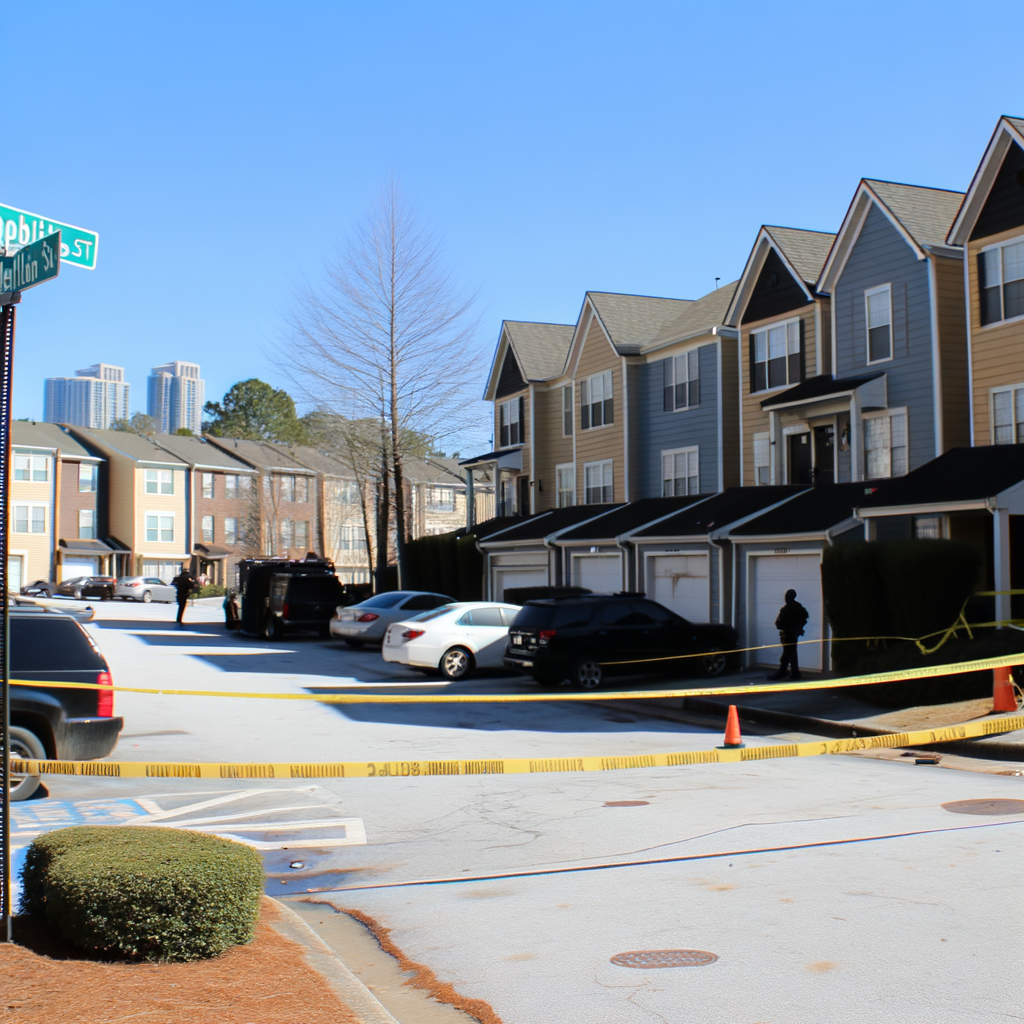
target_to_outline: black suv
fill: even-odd
[[[287,631],[299,630],[314,631],[324,638],[330,636],[330,620],[339,604],[343,602],[344,592],[341,583],[335,575],[319,573],[307,575],[283,573],[272,576],[268,607],[263,623],[263,636],[269,640],[277,640]]]
[[[105,757],[114,749],[124,719],[113,715],[113,689],[108,664],[90,636],[74,618],[59,612],[10,608],[11,752],[15,758],[81,760]],[[40,785],[40,776],[12,776],[11,799],[27,799]],[[65,689],[46,686],[50,681],[87,683],[89,689]]]
[[[642,594],[600,594],[526,602],[511,624],[503,665],[531,674],[542,685],[555,686],[567,679],[579,688],[590,689],[600,687],[608,675],[664,672],[692,665],[708,677],[720,676],[734,660],[724,652],[737,649],[737,632],[730,626],[691,623]],[[613,664],[647,658],[663,660],[630,664]],[[701,659],[684,657],[703,652]]]

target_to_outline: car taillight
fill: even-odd
[[[538,635],[540,644],[546,644],[550,639],[556,635],[557,631],[553,629],[541,629]]]
[[[289,618],[289,605],[285,602],[282,607],[282,615],[285,619]]]
[[[125,584],[125,586],[130,587],[137,587],[141,585],[139,582],[131,582],[133,583],[129,583]]]
[[[403,632],[402,637],[406,640],[412,640],[424,635],[425,631],[421,630],[410,629]]]
[[[379,614],[368,612],[363,614],[358,617],[357,621],[362,622],[371,622],[379,618]]]
[[[114,705],[114,695],[111,676],[108,671],[101,671],[97,677],[97,685],[100,689],[98,693],[97,716],[106,718],[113,717]]]

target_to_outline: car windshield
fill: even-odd
[[[400,591],[379,594],[360,603],[358,607],[371,608],[391,608],[395,606],[404,599],[409,596],[409,592]]]

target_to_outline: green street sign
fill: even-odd
[[[62,246],[60,230],[21,248],[12,256],[0,257],[0,293],[10,293],[22,291],[35,286],[58,276],[61,262],[60,254]]]
[[[62,237],[61,261],[88,269],[95,269],[98,244],[98,234],[79,227],[50,220],[39,215],[15,208],[0,205],[0,245],[6,246],[8,254],[18,247],[31,244],[56,232],[60,232]]]

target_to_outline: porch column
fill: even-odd
[[[467,531],[471,532],[475,524],[474,469],[466,467],[466,523]]]
[[[864,480],[863,449],[863,424],[860,398],[855,390],[850,399],[850,443],[851,465],[851,480],[855,482]]]
[[[992,509],[993,519],[993,565],[994,589],[997,593],[995,600],[995,617],[997,621],[1008,621],[1011,616],[1011,596],[1005,592],[1010,590],[1011,583],[1010,566],[1010,547],[1009,510],[1004,508]]]
[[[786,482],[782,479],[783,469],[783,453],[782,449],[783,439],[779,414],[774,411],[769,411],[769,446],[770,468],[769,477],[771,484],[776,485]]]

